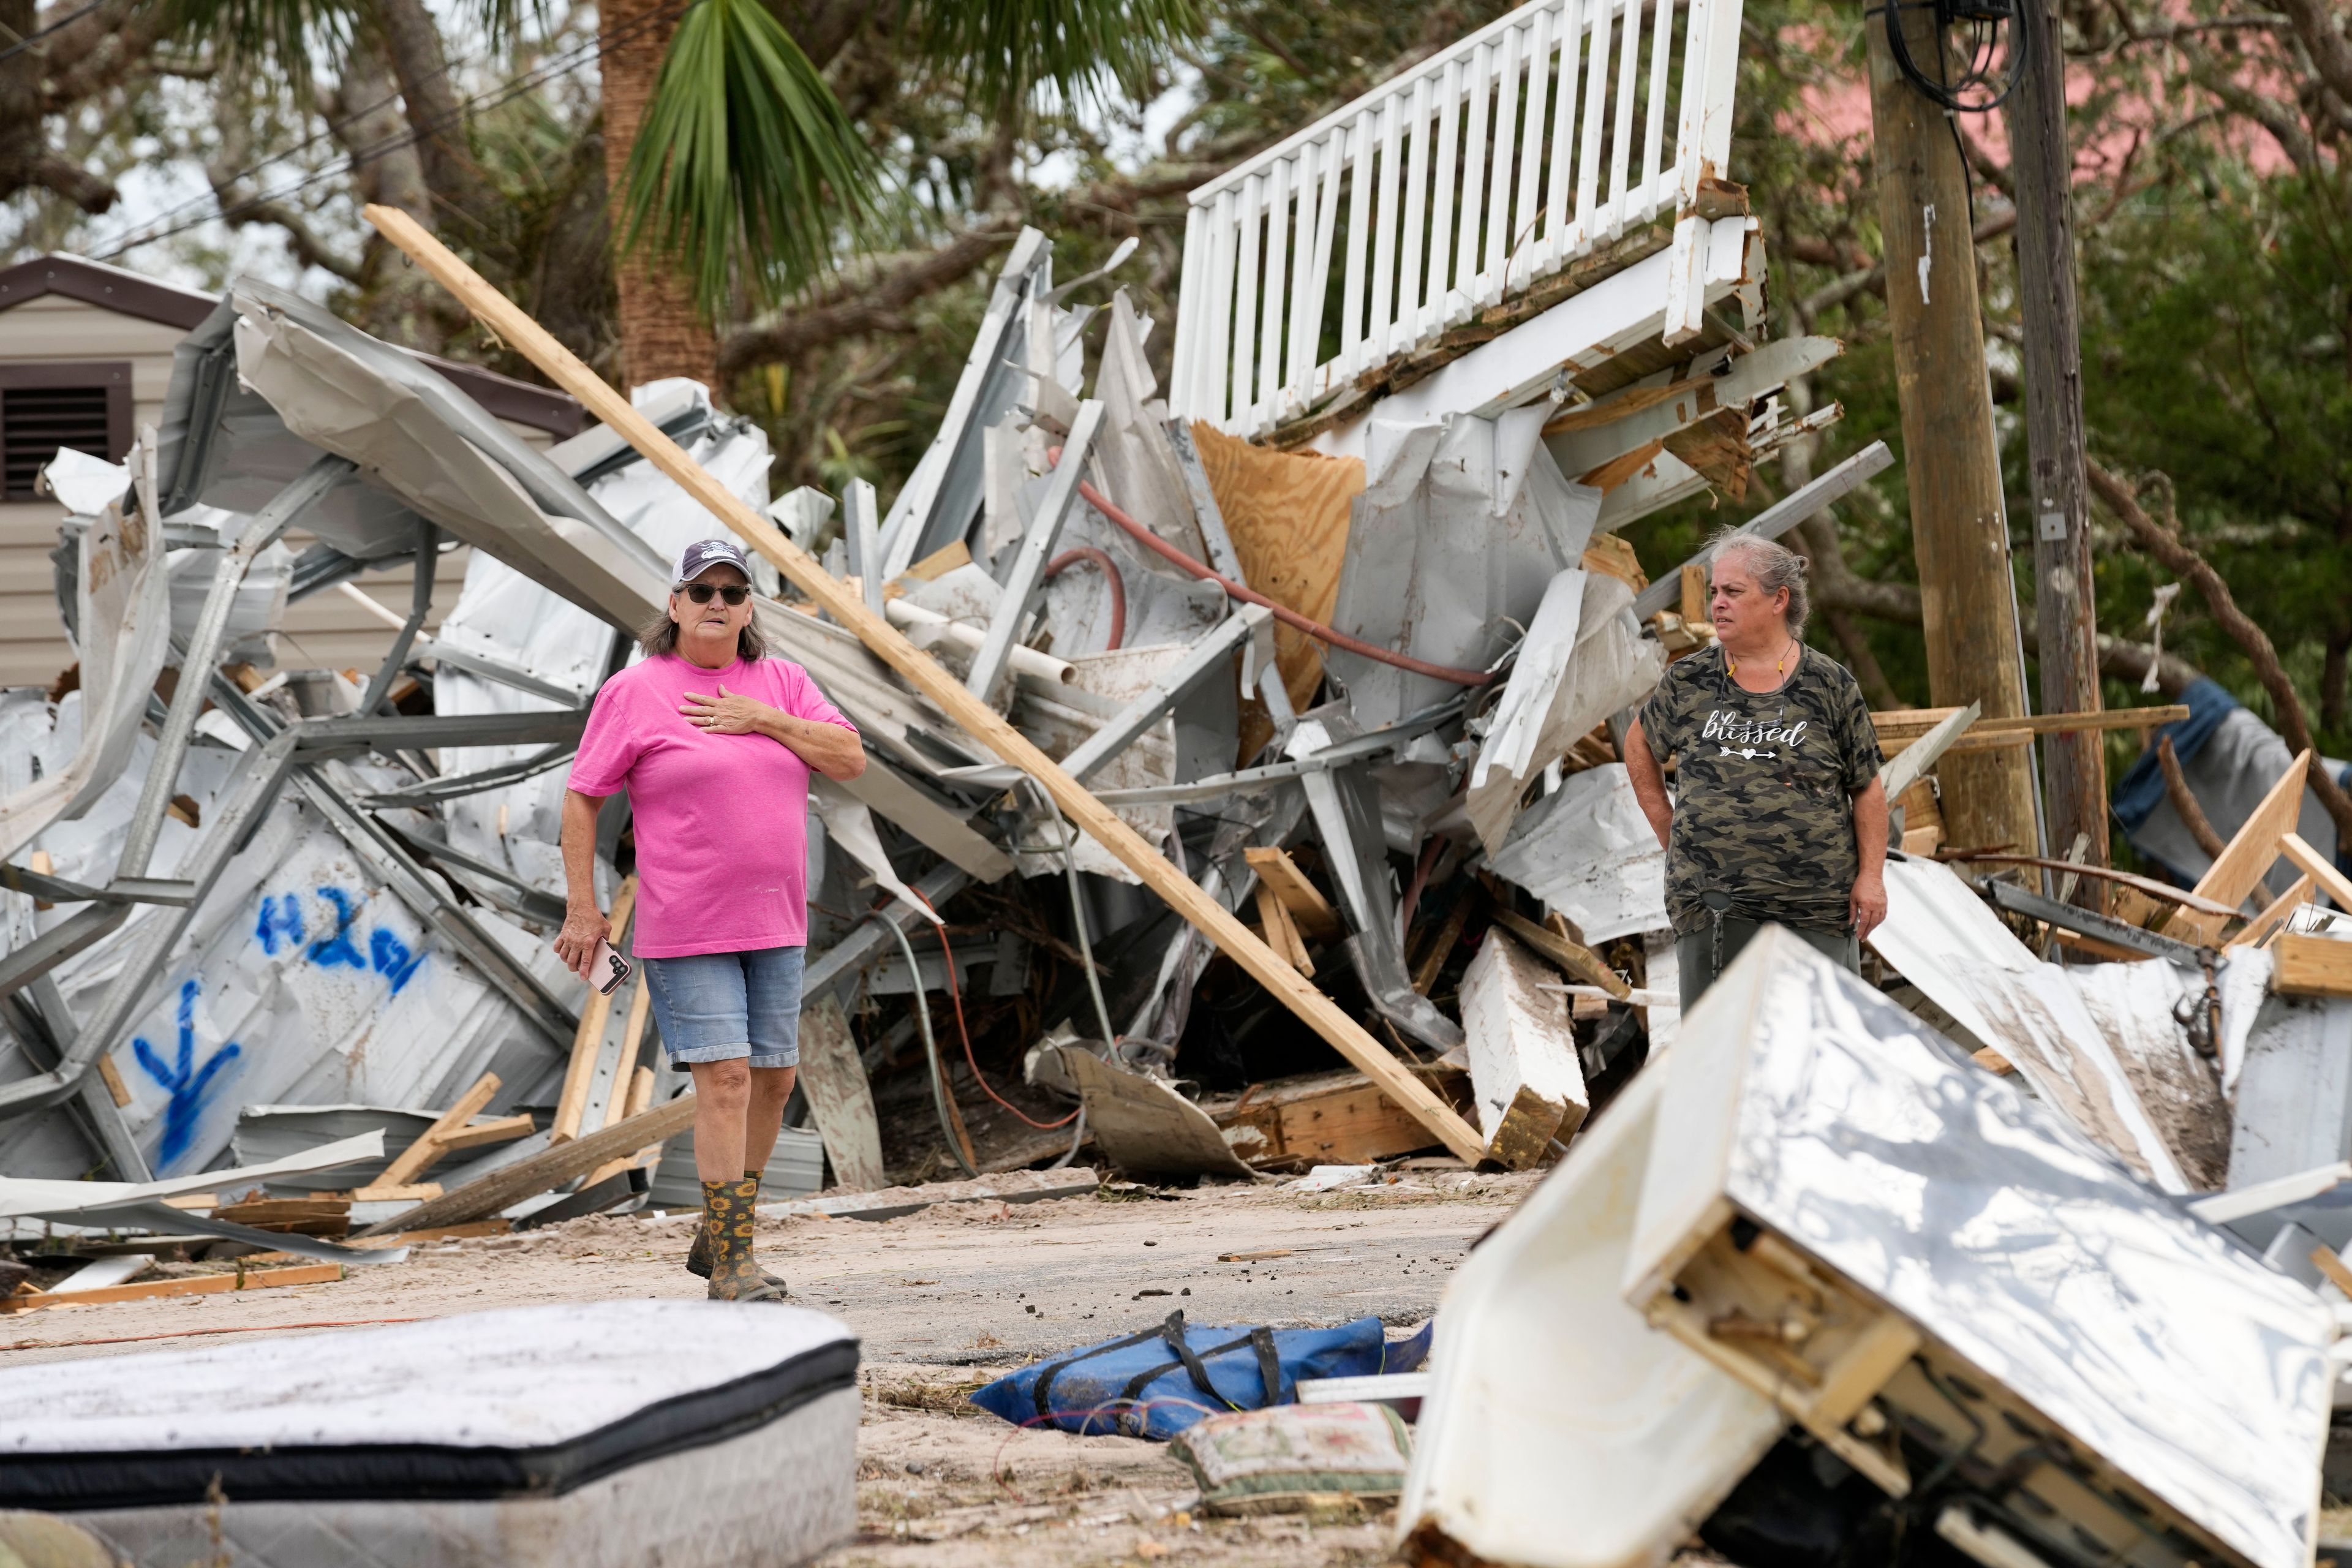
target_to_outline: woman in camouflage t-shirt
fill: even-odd
[[[1782,924],[1849,969],[1859,969],[1859,943],[1884,918],[1887,804],[1876,776],[1882,763],[1867,706],[1850,671],[1800,640],[1807,609],[1803,562],[1776,542],[1736,535],[1719,538],[1712,564],[1711,616],[1717,643],[1672,664],[1627,734],[1626,763],[1638,799],[1667,852],[1666,902],[1676,932],[1682,1004],[1687,1008],[1765,922]],[[1662,763],[1676,763],[1675,799],[1667,797]]]

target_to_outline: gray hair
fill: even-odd
[[[1749,572],[1768,597],[1783,587],[1790,592],[1785,618],[1791,637],[1801,637],[1810,613],[1806,559],[1776,542],[1727,526],[1717,530],[1708,542],[1710,571],[1734,552],[1745,559]]]

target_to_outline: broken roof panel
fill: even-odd
[[[2022,1490],[2066,1489],[2085,1475],[2135,1504],[2094,1555],[2130,1553],[2162,1509],[2223,1550],[2262,1568],[2295,1568],[2309,1562],[2317,1526],[2317,1460],[2330,1418],[2334,1316],[2316,1297],[2129,1175],[2050,1109],[1981,1069],[1875,990],[1779,931],[1760,935],[1689,1017],[1672,1057],[1624,1282],[1631,1300],[1652,1304],[1735,1211],[1900,1315],[1997,1397],[2015,1426],[1986,1457],[2038,1440],[2042,1458],[2021,1471]],[[2010,1507],[2006,1524],[2065,1516]],[[1906,1415],[1908,1395],[1890,1382],[1880,1395]],[[1967,1439],[1938,1423],[1947,1447]]]

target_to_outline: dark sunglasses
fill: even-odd
[[[697,605],[708,605],[715,595],[721,597],[727,606],[735,607],[744,604],[750,594],[750,588],[742,584],[716,585],[707,584],[696,583],[686,585],[682,591]]]

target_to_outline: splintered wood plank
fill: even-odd
[[[2247,818],[2192,890],[2198,895],[2233,908],[2244,902],[2282,854],[2281,837],[2293,832],[2297,823],[2306,785],[2309,751],[2297,756]],[[2225,918],[2183,908],[2168,923],[2166,933],[2198,945],[2210,945],[2224,923]]]
[[[312,1235],[332,1238],[341,1237],[348,1227],[351,1199],[348,1194],[331,1194],[302,1198],[259,1198],[215,1208],[213,1218],[257,1229]]]
[[[526,1157],[360,1232],[364,1237],[457,1224],[488,1216],[591,1172],[615,1155],[665,1142],[692,1123],[697,1101],[690,1090],[619,1123]]]
[[[634,1084],[643,1037],[649,1017],[650,986],[640,973],[626,1017],[614,1071],[613,1090],[609,1093],[602,1125],[611,1125],[643,1107],[630,1109],[625,1102],[634,1096]]]
[[[1621,1001],[1630,998],[1631,987],[1612,972],[1591,950],[1535,924],[1512,910],[1497,909],[1495,921],[1544,957],[1583,981],[1599,986]]]
[[[443,1186],[438,1183],[430,1183],[398,1184],[380,1183],[356,1188],[352,1194],[353,1203],[402,1201],[410,1202],[424,1202],[442,1195]]]
[[[1250,1098],[1213,1115],[1220,1128],[1254,1128],[1261,1139],[1236,1142],[1235,1151],[1255,1165],[1334,1163],[1363,1163],[1431,1148],[1431,1133],[1360,1073],[1328,1075],[1298,1088]]]
[[[1286,955],[1304,977],[1311,978],[1315,971],[1292,917],[1271,886],[1262,877],[1254,891],[1265,942],[1276,952]]]
[[[466,1125],[438,1141],[446,1154],[529,1136],[535,1129],[533,1118],[527,1112]]]
[[[1300,930],[1323,941],[1336,939],[1343,928],[1336,910],[1285,851],[1279,848],[1252,847],[1244,849],[1245,861],[1258,873],[1262,885],[1268,887]]]
[[[2329,858],[2321,855],[2296,833],[2290,831],[2282,835],[2279,852],[2312,879],[2318,890],[2326,893],[2339,910],[2352,911],[2352,879],[2347,879]]]
[[[2352,996],[2352,942],[2321,935],[2291,932],[2279,935],[2270,945],[2273,964],[2272,988],[2284,995],[2316,997]]]
[[[303,1266],[185,1278],[124,1285],[71,1294],[36,1292],[0,1298],[0,1312],[16,1312],[54,1307],[102,1304],[168,1297],[220,1294],[240,1290],[331,1282],[342,1279],[342,1266],[335,1263],[316,1263]]]
[[[403,210],[373,204],[363,214],[385,238],[450,291],[478,320],[630,444],[831,616],[977,742],[1031,776],[1061,811],[1318,1035],[1408,1110],[1456,1155],[1473,1159],[1484,1146],[1475,1131],[1351,1016],[1304,979],[1216,900],[1190,879],[1112,809],[808,555],[699,465],[618,393]],[[445,1212],[412,1218],[419,1225],[478,1216]],[[630,1127],[625,1123],[580,1141],[592,1142]],[[672,1108],[664,1105],[632,1121],[661,1117]],[[1297,527],[1297,517],[1281,519],[1286,532]]]
[[[1465,976],[1461,994],[1462,1019],[1479,1124],[1486,1139],[1486,1157],[1516,1170],[1538,1163],[1554,1139],[1566,1139],[1581,1124],[1590,1103],[1575,1049],[1571,1021],[1563,995],[1542,989],[1551,972],[1505,933],[1491,931]]]
[[[1709,618],[1710,596],[1707,567],[1704,563],[1690,562],[1680,567],[1680,613],[1685,624],[1695,626],[1707,622]]]
[[[616,1119],[638,1116],[650,1107],[656,1084],[656,1074],[650,1067],[637,1067],[630,1079],[625,1101],[616,1097]],[[655,1145],[617,1157],[599,1167],[583,1179],[581,1190],[584,1191],[630,1169],[650,1164],[659,1156],[660,1145]]]
[[[2306,873],[2259,914],[2225,945],[2225,950],[2258,947],[2292,915],[2295,909],[2313,900],[2315,885],[2313,878]]]
[[[963,540],[958,540],[908,566],[903,577],[925,581],[934,580],[959,567],[972,563],[968,545]]]
[[[550,1136],[551,1143],[562,1143],[578,1137],[593,1084],[612,1005],[612,997],[592,987],[582,1011]],[[616,890],[610,917],[613,943],[617,949],[625,944],[637,886],[634,873]]]
[[[1972,735],[2071,733],[2150,728],[2187,719],[2190,710],[2183,704],[2087,711],[1979,719],[1969,729]],[[1874,710],[1870,717],[1883,742],[1915,740],[1959,710],[1952,707]]]
[[[838,1184],[848,1191],[873,1191],[886,1185],[877,1116],[870,1085],[839,1000],[829,994],[804,1009],[800,1024],[800,1081]]]
[[[449,1150],[448,1138],[463,1128],[487,1105],[501,1085],[496,1073],[485,1072],[450,1108],[380,1173],[371,1187],[391,1189],[404,1188]]]
[[[1458,897],[1412,973],[1413,990],[1425,996],[1429,994],[1446,961],[1459,942],[1469,915],[1482,893],[1475,889],[1465,889]]]

